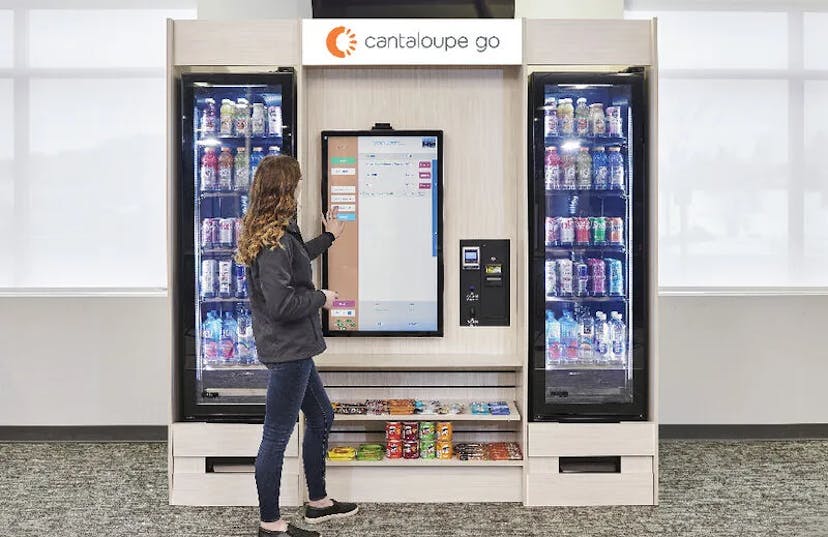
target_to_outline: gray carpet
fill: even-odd
[[[828,441],[732,442],[693,442],[667,441],[661,443],[661,505],[657,507],[579,508],[525,508],[516,504],[366,505],[358,517],[325,525],[322,535],[343,537],[412,536],[500,537],[513,535],[542,536],[740,536],[751,535],[828,536]],[[255,535],[257,512],[255,508],[175,508],[167,505],[166,444],[0,444],[0,535],[4,537],[51,536],[165,536],[198,537]],[[286,513],[296,517],[297,509]]]

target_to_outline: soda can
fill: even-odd
[[[557,262],[558,276],[558,283],[561,296],[569,296],[573,294],[573,264],[571,260],[565,259],[560,259],[555,262]]]
[[[606,219],[607,237],[608,244],[619,245],[623,245],[624,241],[624,223],[623,218],[617,217],[611,217]]]
[[[435,422],[424,421],[419,423],[419,434],[421,440],[435,440],[436,429]]]
[[[587,260],[590,271],[589,289],[592,296],[602,296],[606,295],[606,276],[605,265],[602,259],[591,258]]]
[[[248,294],[247,286],[246,267],[240,264],[234,264],[234,280],[235,296],[242,299],[247,298]]]
[[[606,231],[607,223],[605,217],[591,217],[592,238],[593,244],[598,245],[606,244]]]
[[[557,274],[557,266],[555,260],[546,260],[545,265],[545,288],[547,297],[554,297],[558,295]]]
[[[232,262],[229,260],[222,260],[218,261],[218,295],[223,298],[228,298],[232,296]]]
[[[403,454],[403,442],[400,440],[388,440],[386,443],[386,458],[391,459],[398,459],[402,458]]]
[[[418,459],[420,455],[419,452],[420,445],[418,440],[413,441],[402,441],[402,451],[404,459]]]
[[[616,137],[623,137],[622,128],[621,111],[619,106],[611,106],[606,108],[606,114],[607,132],[609,136]]]
[[[545,232],[546,230],[545,244],[548,246],[556,246],[559,242],[559,223],[556,217],[546,217],[545,223],[546,221]]]
[[[235,244],[235,218],[221,218],[219,221],[219,243],[222,248],[232,248]]]
[[[558,217],[558,230],[559,243],[563,245],[570,245],[574,243],[575,239],[574,219],[570,217]]]
[[[434,439],[421,439],[419,450],[420,450],[420,458],[425,459],[436,459],[436,447]]]
[[[440,443],[451,442],[453,434],[453,426],[452,422],[438,422],[436,426],[436,432],[437,442]]]
[[[590,220],[586,217],[574,217],[575,239],[575,244],[580,245],[590,245]]]
[[[247,212],[249,207],[249,196],[245,194],[240,196],[240,206],[241,214],[242,216],[246,215]]]
[[[438,441],[435,447],[436,449],[436,458],[438,459],[445,460],[452,459],[454,455],[453,450],[453,444],[449,441]]]
[[[218,222],[212,218],[205,218],[202,220],[201,233],[201,246],[206,249],[215,248],[218,237]]]
[[[402,437],[403,441],[414,442],[419,440],[419,423],[415,421],[407,421],[402,423]]]
[[[581,261],[574,263],[573,267],[574,273],[574,277],[575,295],[581,297],[589,295],[589,289],[588,285],[589,279],[589,268],[587,264]]]
[[[614,296],[624,296],[624,286],[623,265],[621,261],[616,259],[606,259],[606,271],[608,275],[608,294]]]
[[[386,422],[385,428],[386,436],[386,440],[391,441],[397,441],[402,440],[402,422]]]
[[[213,259],[202,259],[200,294],[202,298],[212,298],[216,296],[216,285],[217,261]]]

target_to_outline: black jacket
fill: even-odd
[[[254,333],[259,361],[264,364],[299,360],[312,357],[324,352],[326,345],[323,337],[319,312],[325,301],[325,294],[315,289],[312,279],[311,261],[331,246],[334,238],[329,231],[304,244],[297,225],[291,222],[280,242],[282,246],[262,250],[247,271]]]

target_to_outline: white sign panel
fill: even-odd
[[[304,19],[302,23],[302,64],[307,65],[513,65],[522,64],[522,19]]]

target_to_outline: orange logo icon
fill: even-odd
[[[328,51],[334,56],[339,58],[343,58],[353,53],[356,47],[356,35],[349,29],[343,26],[339,26],[332,29],[327,36],[326,43]],[[347,43],[344,49],[339,46],[336,41],[344,34],[347,39]]]

